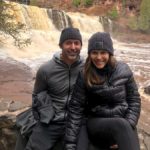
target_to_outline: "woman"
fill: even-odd
[[[81,123],[86,114],[87,120],[87,129],[89,136],[90,141],[99,149],[110,149],[114,147],[118,146],[119,150],[140,150],[136,127],[139,118],[141,107],[141,102],[136,83],[135,83],[134,79],[133,74],[128,65],[122,62],[118,62],[114,57],[114,53],[113,44],[109,33],[104,33],[98,32],[93,35],[89,40],[88,45],[88,55],[83,71],[79,74],[69,106],[69,110],[67,126],[66,130],[65,143],[65,150],[76,150],[76,143]]]

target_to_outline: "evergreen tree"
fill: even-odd
[[[150,0],[142,0],[141,7],[140,5],[140,10],[139,25],[139,29],[143,31],[149,31],[150,29]]]
[[[15,8],[14,4],[11,3],[7,1],[8,2],[6,2],[2,0],[0,0],[0,30],[1,36],[4,35],[3,33],[7,34],[5,35],[11,35],[9,36],[13,37],[15,45],[19,47],[20,47],[24,46],[30,43],[30,39],[24,39],[22,38],[20,33],[23,32],[25,32],[25,25],[19,22],[16,22],[15,19],[15,14],[14,16],[13,12],[15,9]],[[0,39],[0,43],[4,42],[2,40],[2,39]]]

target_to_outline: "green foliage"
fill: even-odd
[[[30,5],[37,6],[38,6],[38,4],[37,0],[30,0]]]
[[[0,30],[1,36],[3,32],[4,33],[7,35],[11,35],[9,36],[13,37],[15,45],[21,48],[22,47],[27,45],[31,43],[30,39],[23,39],[21,35],[21,33],[25,32],[26,29],[24,24],[15,21],[15,16],[13,12],[15,10],[16,12],[14,4],[12,4],[8,2],[6,2],[2,0],[0,0]],[[2,42],[2,40],[0,40],[1,44]]]
[[[139,24],[139,29],[143,31],[147,31],[150,30],[150,0],[142,0],[142,2],[140,8]]]
[[[138,17],[135,16],[135,17],[130,18],[129,21],[128,25],[130,29],[134,30],[138,30]]]
[[[81,0],[73,0],[73,5],[77,7],[81,4]]]
[[[126,0],[122,0],[122,4],[123,8],[124,9],[126,5]]]
[[[93,4],[93,0],[84,0],[84,5],[87,6],[91,6]]]
[[[124,16],[126,11],[125,8],[126,10],[126,0],[122,0],[122,16]]]
[[[115,6],[114,8],[113,6],[112,10],[110,10],[107,14],[108,17],[113,20],[117,19],[119,16],[118,12]]]

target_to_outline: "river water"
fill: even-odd
[[[36,43],[35,42],[31,45],[23,49],[18,49],[12,45],[7,45],[7,46],[0,49],[0,58],[3,59],[10,57],[29,66],[34,72],[38,69],[40,65],[46,61],[48,61],[53,55],[55,53],[60,50],[58,45],[57,42],[48,42],[48,39],[44,40],[42,39],[41,35],[39,37],[39,33],[35,32],[37,33],[33,33],[36,35],[38,34],[34,40]],[[142,86],[150,82],[150,44],[125,43],[119,42],[118,41],[114,39],[113,41],[114,43],[115,55],[117,59],[125,62],[129,64],[129,65],[132,69],[136,77],[139,86]],[[86,58],[87,54],[87,36],[84,41],[84,43],[83,47],[81,51],[81,55]],[[38,42],[40,42],[39,46],[38,47]],[[40,32],[40,33],[45,34],[41,32]],[[59,33],[58,36],[59,38]]]

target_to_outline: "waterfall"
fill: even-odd
[[[113,24],[112,20],[105,16],[99,16],[99,20],[100,22],[103,26],[105,31],[108,32],[112,33],[113,31]]]
[[[75,13],[69,12],[67,13],[63,11],[59,10],[50,9],[40,8],[35,6],[31,6],[15,3],[16,10],[14,10],[14,12],[16,16],[17,21],[19,21],[25,24],[29,29],[45,31],[47,32],[48,31],[56,30],[61,31],[63,28],[71,26],[79,28],[82,32],[88,33],[100,31],[104,31],[103,30],[102,24],[99,21],[99,17],[97,16],[88,16],[84,14],[79,13]]]
[[[56,30],[56,28],[52,22],[49,18],[48,13],[47,15],[47,10],[42,8],[40,8],[33,6],[22,5],[22,10],[21,8],[24,18],[25,16],[25,23],[30,29],[39,30],[45,31]]]
[[[109,25],[109,32],[112,33],[113,31],[113,23],[111,19],[108,19]]]
[[[99,21],[99,17],[97,16],[89,16],[84,14],[78,13],[73,13],[71,12],[66,14],[71,18],[72,24],[73,26],[79,28],[81,31],[89,34],[100,31],[103,31],[103,27],[101,23]]]
[[[52,21],[54,25],[55,25],[58,30],[61,30],[66,27],[72,26],[71,22],[71,18],[67,15],[66,16],[65,12],[59,10],[55,10],[49,9],[47,11],[48,15]]]
[[[86,49],[88,37],[89,38],[93,32],[103,31],[103,27],[101,23],[99,21],[99,17],[97,16],[90,16],[80,13],[66,12],[59,10],[40,8],[35,6],[31,6],[22,4],[14,3],[15,2],[11,3],[16,6],[15,7],[14,13],[16,16],[16,21],[24,23],[27,27],[28,31],[27,35],[23,34],[23,36],[27,36],[31,38],[31,45],[20,50],[16,47],[14,46],[11,38],[6,40],[7,44],[3,47],[5,53],[6,53],[10,56],[18,60],[18,59],[25,58],[38,58],[44,55],[48,56],[50,51],[54,52],[59,49],[58,42],[59,44],[59,39],[62,28],[63,29],[70,26],[74,27],[79,28],[83,38],[83,49]]]

